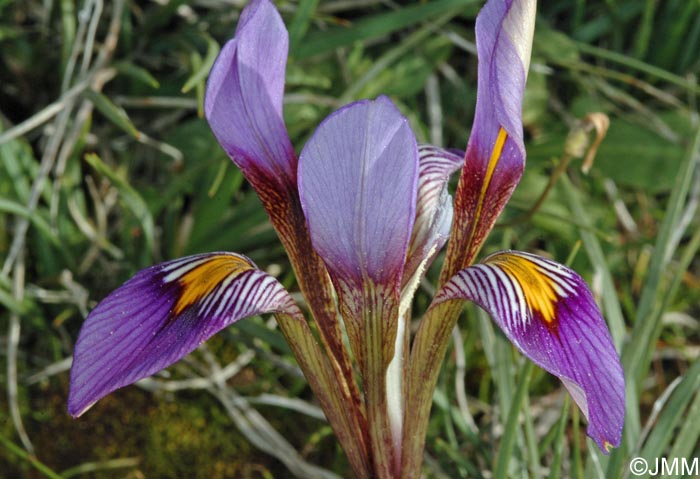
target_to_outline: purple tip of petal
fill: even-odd
[[[300,197],[308,225],[313,246],[326,263],[332,275],[359,285],[368,277],[379,284],[391,284],[399,286],[407,249],[414,221],[418,172],[418,151],[416,141],[408,122],[388,98],[380,97],[373,101],[360,101],[347,106],[330,115],[317,129],[301,153],[298,176]]]
[[[233,160],[245,173],[258,174],[260,170],[272,178],[281,176],[288,181],[294,181],[296,159],[283,121],[282,112],[286,63],[288,51],[288,34],[284,24],[274,5],[268,0],[254,0],[242,12],[234,39],[225,44],[213,66],[209,76],[205,98],[205,115],[218,141]]]
[[[214,334],[236,321],[249,316],[269,312],[283,311],[297,314],[298,310],[290,296],[274,278],[254,268],[251,262],[242,256],[228,253],[214,253],[192,256],[160,264],[141,271],[102,301],[90,314],[83,325],[74,349],[68,404],[68,412],[75,417],[79,416],[101,398],[113,391],[155,373],[185,356]]]
[[[488,129],[494,140],[499,126],[503,127],[524,156],[522,128],[522,101],[529,65],[534,28],[536,0],[490,0],[484,7],[477,18],[476,33],[479,62],[477,110],[478,124],[494,124]],[[486,145],[492,145],[493,141],[485,140]]]
[[[462,270],[447,283],[435,299],[435,303],[457,299],[470,299],[489,312],[511,342],[539,366],[560,378],[589,421],[587,432],[604,453],[620,444],[625,411],[625,386],[623,370],[604,319],[583,279],[573,271],[555,262],[530,254],[518,252],[502,252],[491,256],[483,263]]]

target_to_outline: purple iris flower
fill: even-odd
[[[584,281],[573,271],[550,260],[527,253],[506,251],[491,255],[478,264],[472,262],[523,173],[525,158],[521,111],[535,19],[535,0],[489,0],[476,21],[479,64],[477,108],[471,136],[465,154],[417,143],[407,119],[387,97],[355,102],[336,111],[320,124],[297,158],[281,115],[289,37],[279,14],[270,0],[254,0],[242,11],[235,37],[224,46],[209,76],[204,111],[217,140],[256,190],[288,254],[309,311],[309,319],[277,280],[257,268],[249,259],[234,253],[208,253],[181,258],[144,269],[102,301],[86,319],[75,347],[68,410],[77,417],[105,395],[169,366],[225,327],[242,318],[272,312],[345,451],[356,477],[418,477],[432,395],[451,331],[466,299],[488,311],[511,342],[534,362],[561,379],[589,421],[588,433],[604,452],[620,443],[624,413],[624,375],[606,324]],[[438,291],[412,339],[409,333],[410,305],[418,280],[450,237]],[[447,191],[448,178],[462,167],[454,203]]]

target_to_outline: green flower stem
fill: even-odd
[[[299,286],[318,328],[318,332],[331,365],[336,373],[336,380],[342,383],[342,389],[346,397],[345,409],[349,410],[349,414],[355,416],[358,428],[352,432],[367,441],[368,436],[364,407],[354,375],[354,370],[348,352],[344,346],[332,287],[329,277],[320,257],[314,252],[297,192],[289,192],[290,203],[282,215],[276,215],[274,211],[268,213],[292,264]],[[268,202],[262,201],[267,208]]]
[[[442,303],[429,309],[421,321],[415,337],[408,365],[408,381],[402,445],[401,479],[419,479],[433,394],[452,330],[456,323],[463,306],[464,301],[454,300]]]
[[[372,478],[372,471],[368,456],[364,434],[358,434],[361,428],[358,423],[360,418],[346,405],[347,392],[344,388],[344,382],[338,380],[335,370],[330,360],[321,349],[303,316],[296,317],[286,314],[276,314],[275,317],[310,385],[347,456],[353,470],[358,479]]]
[[[374,474],[377,479],[390,479],[395,478],[400,459],[401,450],[396,450],[389,419],[386,388],[386,372],[393,355],[395,338],[397,331],[398,309],[395,303],[381,294],[378,288],[367,287],[364,291],[362,317],[360,367],[365,389],[365,399],[370,436],[371,455],[374,461]],[[395,318],[393,322],[387,318]]]

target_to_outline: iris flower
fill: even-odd
[[[511,342],[535,363],[561,379],[588,420],[588,434],[604,452],[619,444],[624,416],[624,376],[605,321],[584,281],[573,271],[550,260],[527,253],[511,251],[495,253],[474,264],[482,244],[523,173],[525,158],[521,113],[535,19],[535,0],[489,0],[477,18],[478,92],[474,123],[465,153],[418,144],[407,120],[387,97],[355,102],[338,110],[321,123],[297,157],[281,115],[289,37],[279,14],[270,0],[253,0],[242,12],[234,38],[224,46],[209,76],[204,111],[218,142],[256,190],[286,250],[305,299],[309,318],[277,280],[259,269],[244,255],[221,252],[201,254],[170,261],[142,270],[98,304],[85,321],[75,346],[68,409],[77,418],[103,396],[167,367],[234,322],[253,315],[273,313],[358,478],[418,478],[433,392],[450,333],[466,300],[473,301],[489,313]],[[410,338],[411,300],[419,279],[449,238],[438,292]],[[462,168],[454,202],[446,190],[450,175]]]

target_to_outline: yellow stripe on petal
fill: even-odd
[[[199,302],[227,279],[233,279],[241,273],[254,268],[251,264],[242,258],[231,255],[218,255],[210,257],[193,267],[184,266],[182,274],[178,277],[177,270],[170,274],[170,278],[176,279],[181,288],[181,294],[173,309],[173,313],[176,317],[189,307]]]
[[[475,218],[479,218],[481,214],[486,196],[487,191],[497,165],[501,157],[507,136],[506,131],[501,127],[499,130],[487,167],[485,177],[482,186],[475,215]],[[476,226],[477,222],[472,223]]]
[[[505,130],[501,127],[499,131],[487,165],[484,178],[474,212],[474,216],[471,220],[471,229],[469,234],[469,238],[466,244],[471,245],[474,240],[480,221],[488,189],[490,185],[496,168],[501,157],[506,140],[508,136]]]
[[[550,266],[532,257],[513,253],[500,253],[489,258],[484,262],[498,265],[503,272],[521,287],[524,299],[532,313],[537,312],[542,319],[551,327],[556,326],[556,305],[559,300],[567,295],[561,286]]]

